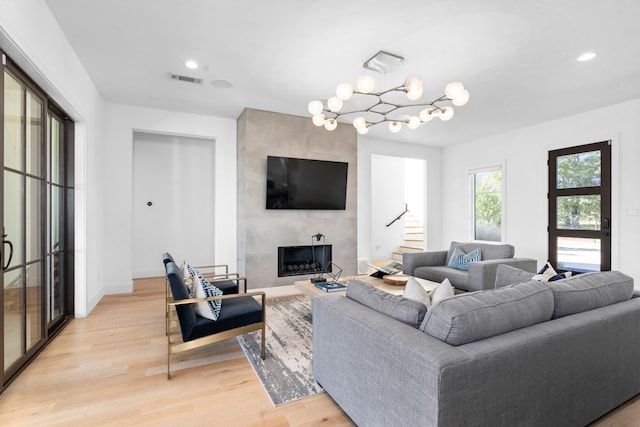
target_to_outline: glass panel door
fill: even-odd
[[[25,346],[23,316],[24,310],[24,300],[23,235],[23,207],[24,181],[23,177],[24,103],[23,88],[17,80],[5,72],[4,77],[4,145],[3,228],[3,279],[4,363],[5,369],[13,365],[23,354]]]
[[[15,371],[21,360],[33,354],[44,338],[43,310],[44,274],[43,237],[44,223],[43,206],[44,172],[43,168],[44,100],[29,89],[23,81],[5,69],[3,77],[4,88],[3,173],[3,305],[3,316],[4,372]]]
[[[73,244],[74,162],[73,151],[74,129],[73,122],[9,59],[0,51],[2,58],[0,85],[0,163],[2,167],[0,174],[0,225],[3,229],[0,247],[0,332],[2,336],[0,340],[0,390],[30,362],[51,337],[71,319],[73,314]]]
[[[608,141],[549,152],[549,260],[560,269],[578,272],[611,270],[611,237],[610,233],[611,201],[611,149],[609,141]]]

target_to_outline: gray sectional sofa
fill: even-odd
[[[426,309],[422,303],[382,292],[363,282],[351,281],[346,297],[335,294],[313,298],[313,369],[316,380],[357,425],[368,426],[584,426],[640,393],[640,298],[633,290],[633,279],[619,272],[584,273],[558,282],[543,283],[533,280],[492,290],[460,294]],[[504,267],[498,273],[503,286],[514,271]]]
[[[535,259],[527,258],[514,258],[515,250],[514,246],[507,244],[491,244],[472,242],[454,242],[450,244],[449,250],[403,253],[403,264],[407,267],[402,271],[408,275],[439,282],[447,278],[455,288],[467,291],[473,291],[493,288],[498,265],[506,264],[526,271],[533,272],[537,271],[537,263]],[[461,270],[447,266],[456,247],[461,248],[465,254],[477,249],[481,251],[481,261],[468,264],[468,270]]]

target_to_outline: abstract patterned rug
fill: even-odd
[[[266,315],[267,319],[266,334],[266,360],[261,360],[260,355],[260,332],[258,331],[240,336],[237,339],[257,375],[274,405],[275,406],[311,396],[324,391],[315,381],[312,374],[312,329],[310,299],[305,296],[295,296],[267,299]]]

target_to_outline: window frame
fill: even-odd
[[[477,242],[502,243],[506,242],[506,181],[505,176],[506,166],[504,161],[487,165],[469,168],[467,172],[467,177],[469,188],[469,221],[470,239]],[[488,240],[484,240],[476,239],[476,214],[475,207],[476,203],[475,180],[476,175],[480,173],[491,172],[499,171],[501,175],[501,192],[500,190],[501,203],[500,216],[501,214],[500,237],[500,241]]]

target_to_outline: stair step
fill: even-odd
[[[424,242],[424,239],[420,238],[405,238],[404,241],[407,242]]]
[[[419,251],[423,251],[424,249],[423,247],[419,246],[418,246],[400,245],[400,249],[414,250]]]

